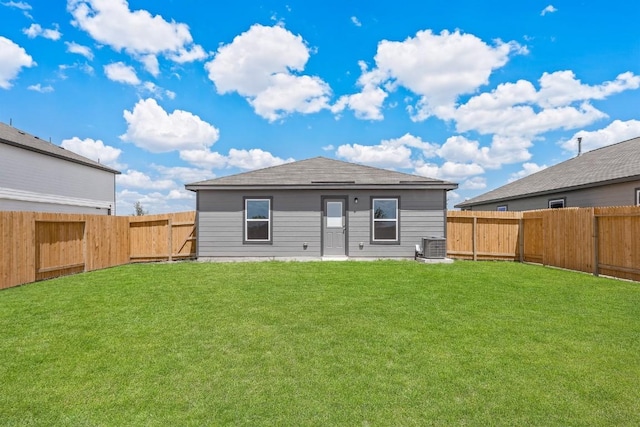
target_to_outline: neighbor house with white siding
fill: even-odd
[[[256,259],[338,259],[413,258],[422,238],[432,236],[443,240],[446,236],[447,191],[457,188],[457,184],[445,181],[371,167],[320,157],[309,159],[239,174],[188,184],[186,188],[197,193],[197,258],[203,260]]]
[[[120,172],[8,125],[0,123],[0,211],[26,211],[97,214],[110,215],[115,214],[115,176]]]
[[[465,201],[454,206],[463,210],[477,210],[520,211],[553,208],[619,206],[640,205],[640,137],[631,139],[590,151]]]

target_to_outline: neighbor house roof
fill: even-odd
[[[457,188],[457,184],[445,181],[356,164],[322,157],[313,158],[224,177],[189,184],[185,185],[188,190],[225,189],[286,188],[297,189],[332,188],[421,188],[450,190]]]
[[[632,139],[593,150],[498,188],[465,201],[456,205],[457,208],[465,208],[481,204],[492,203],[535,196],[604,185],[640,179],[640,136]]]
[[[41,139],[36,136],[31,135],[23,131],[0,122],[0,142],[9,145],[35,152],[58,158],[117,174],[121,173],[116,170],[99,163],[54,144]]]

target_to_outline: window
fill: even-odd
[[[508,209],[507,205],[500,205],[502,206],[497,206],[497,211],[508,211]]]
[[[635,204],[636,206],[640,206],[640,188],[636,189],[635,190]]]
[[[271,242],[271,199],[245,199],[245,242]]]
[[[372,242],[398,242],[398,198],[379,198],[377,199],[372,199]]]
[[[548,208],[553,209],[560,208],[564,208],[565,206],[565,199],[563,198],[561,199],[550,199],[548,202]]]

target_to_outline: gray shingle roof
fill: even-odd
[[[457,204],[456,207],[463,208],[481,204],[498,202],[567,190],[592,187],[613,183],[640,179],[640,136],[632,139],[593,150],[530,175],[478,196]]]
[[[120,172],[73,152],[29,134],[23,131],[0,122],[0,143],[6,144],[36,152],[81,164],[114,173],[115,174],[120,174]]]
[[[372,186],[424,188],[455,189],[458,185],[450,182],[361,165],[320,157],[313,158],[243,173],[187,184],[186,188],[190,190],[234,188],[278,187],[305,188],[347,188],[368,187]]]

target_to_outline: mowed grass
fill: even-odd
[[[640,284],[596,278],[582,274],[522,264],[457,262],[451,265],[428,265],[411,262],[249,263],[223,264],[193,263],[132,265],[32,284],[0,292],[0,425],[31,426],[217,425],[350,426],[474,425],[597,426],[640,425]]]

